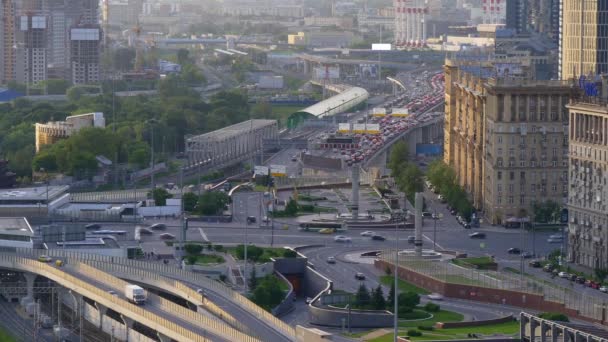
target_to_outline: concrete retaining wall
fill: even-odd
[[[331,283],[329,280],[309,266],[307,266],[304,275],[302,283],[302,295],[307,297],[314,298],[327,288],[328,282]],[[330,284],[330,290],[332,287]]]
[[[350,325],[354,328],[373,328],[388,327],[393,325],[393,314],[387,311],[373,311],[351,310],[350,317]],[[336,309],[322,308],[311,305],[309,306],[310,318],[310,323],[312,324],[326,326],[340,327],[344,324],[348,325],[348,310],[344,309]]]
[[[495,319],[479,321],[455,322],[451,322],[443,323],[439,322],[435,324],[435,328],[440,329],[452,328],[469,327],[473,327],[503,323],[515,321],[513,315],[509,315],[507,316]]]
[[[287,313],[294,309],[295,304],[295,293],[293,287],[289,281],[279,272],[274,273],[285,282],[289,285],[289,290],[284,299],[279,305],[272,309],[272,314],[278,317]]]

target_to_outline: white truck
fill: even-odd
[[[139,286],[135,285],[127,284],[125,287],[125,297],[131,302],[135,304],[140,305],[144,304],[146,300],[146,293],[144,289]]]

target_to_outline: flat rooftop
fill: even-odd
[[[68,186],[40,186],[36,187],[18,188],[4,189],[0,189],[0,204],[8,204],[11,202],[27,201],[31,202],[33,201],[46,203],[47,197],[47,188],[48,190],[48,198],[50,202],[59,197],[67,192],[69,188]]]
[[[80,211],[96,211],[115,210],[119,210],[128,205],[122,205],[107,203],[67,203],[58,208],[59,210]],[[132,208],[133,206],[131,203],[130,207]]]
[[[190,137],[187,141],[212,140],[223,140],[231,137],[238,136],[245,134],[252,130],[254,130],[268,126],[277,125],[277,120],[255,119],[253,120],[249,120],[242,122],[217,130],[204,134]]]
[[[71,250],[78,249],[84,249],[89,250],[93,249],[97,249],[120,248],[119,244],[112,238],[100,237],[94,237],[86,236],[85,240],[79,241],[67,241],[65,244],[65,249]],[[46,243],[47,249],[63,249],[63,242],[61,241],[51,243]]]
[[[25,217],[0,217],[0,235],[4,234],[8,235],[31,236],[30,237],[34,235],[33,231],[29,223]]]

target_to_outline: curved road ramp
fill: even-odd
[[[259,307],[243,296],[220,283],[200,275],[163,264],[74,252],[20,249],[13,252],[0,251],[0,267],[26,273],[42,276],[69,290],[76,295],[88,298],[100,309],[100,315],[109,307],[120,315],[129,329],[134,321],[156,331],[161,341],[241,341],[245,342],[324,341],[331,339],[330,335],[316,329],[293,328]],[[138,306],[127,301],[123,294],[126,285],[132,283],[142,284],[145,288],[160,290],[187,301],[188,307],[180,305],[149,292],[145,305]],[[39,255],[48,255],[54,259],[62,259],[63,266],[37,261]]]

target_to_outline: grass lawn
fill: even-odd
[[[264,252],[261,256],[258,261],[262,263],[270,261],[271,256],[272,257],[283,257],[283,254],[285,250],[284,248],[272,248],[264,247]],[[237,255],[236,251],[236,247],[230,247],[225,249],[227,250],[226,251],[232,255],[235,259],[240,260]]]
[[[464,276],[458,275],[439,275],[435,277],[446,282],[451,283],[466,285],[480,286],[484,285],[484,283],[476,279],[472,279]]]
[[[430,292],[424,289],[403,280],[399,279],[398,282],[399,293],[406,292],[413,292],[422,295],[430,294]],[[380,281],[383,285],[390,286],[394,283],[394,277],[385,275],[380,277]]]
[[[455,328],[447,329],[440,329],[432,331],[422,331],[423,335],[419,337],[413,337],[410,339],[416,341],[435,340],[446,340],[467,339],[467,334],[472,333],[480,335],[489,336],[498,334],[500,335],[513,336],[517,335],[519,331],[519,323],[514,321],[513,322],[503,323],[492,325],[476,327]],[[373,342],[393,342],[393,334],[387,334],[378,338],[371,340]],[[400,330],[400,334],[405,335],[408,329]]]
[[[201,254],[202,255],[198,255],[195,264],[202,265],[224,263],[225,261],[224,257],[223,257],[219,255]]]
[[[0,342],[15,342],[16,340],[15,338],[5,331],[1,329],[0,330]]]
[[[423,321],[401,321],[399,324],[400,327],[406,327],[429,326],[433,326],[435,323],[440,322],[446,323],[447,322],[461,322],[464,317],[462,314],[455,312],[443,310],[439,310],[441,311],[433,313],[433,317]]]
[[[492,258],[488,257],[476,257],[472,258],[460,258],[452,259],[452,262],[457,265],[465,267],[470,267],[470,265],[476,266],[481,269],[485,268],[491,265],[494,265],[494,262]]]

